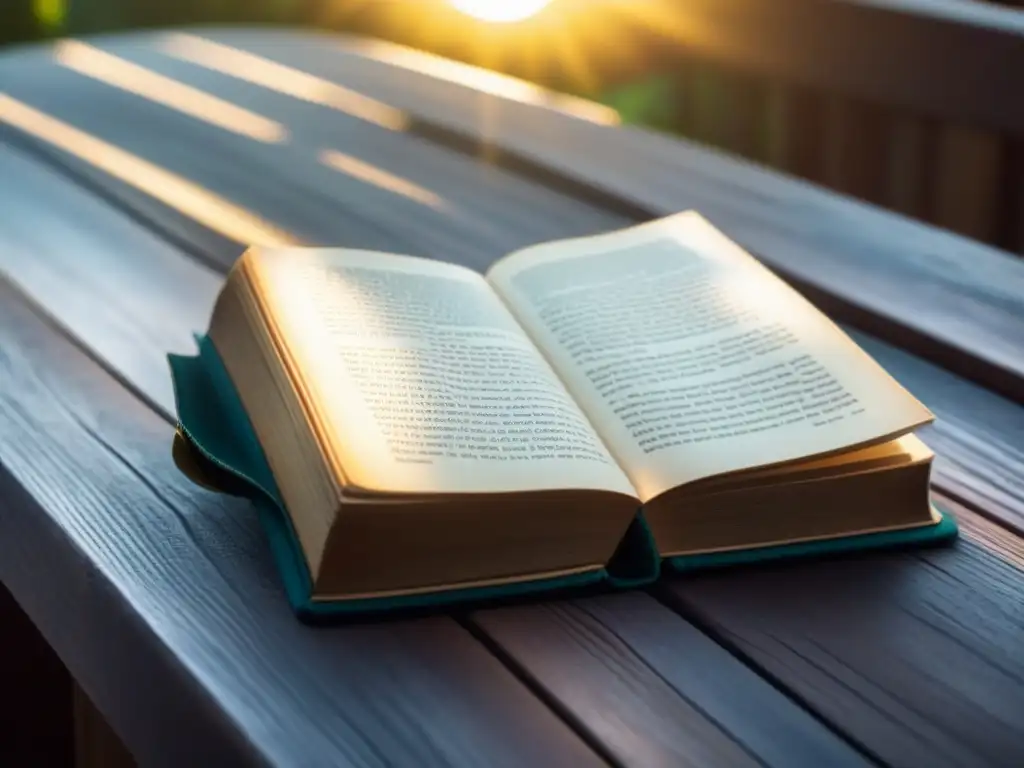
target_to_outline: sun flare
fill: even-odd
[[[485,21],[498,22],[511,22],[520,21],[536,14],[548,4],[551,0],[450,0],[452,5],[457,9],[466,14]]]
[[[687,48],[701,49],[713,45],[702,25],[696,23],[682,0],[429,0],[383,3],[378,0],[318,0],[316,22],[333,28],[344,27],[348,19],[358,19],[370,9],[379,9],[379,15],[371,14],[378,36],[419,51],[434,54],[430,70],[449,69],[438,57],[479,68],[478,75],[486,80],[497,80],[496,73],[520,79],[516,89],[537,88],[533,82],[592,99],[625,85],[618,75],[634,79],[652,53],[644,48],[653,40],[663,39]],[[614,108],[602,106],[600,121],[621,122]],[[409,69],[419,69],[423,61],[415,63],[405,50],[398,56]],[[391,59],[396,55],[375,50],[373,55]]]

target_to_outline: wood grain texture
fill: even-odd
[[[323,765],[590,765],[601,761],[464,630],[445,618],[314,631],[299,624],[288,609],[257,522],[247,504],[198,490],[174,468],[170,455],[171,427],[36,317],[8,287],[0,286],[0,492],[0,576],[142,765],[234,765],[259,763]]]
[[[205,329],[222,276],[182,255],[180,251],[62,176],[10,148],[0,145],[0,211],[0,271],[40,304],[55,320],[85,341],[93,353],[169,416],[174,413],[174,399],[165,359],[168,352],[189,353],[195,348],[191,334]]]
[[[1020,640],[1024,635],[1024,570],[966,539],[952,548],[912,554],[838,558],[824,562],[761,567],[675,581],[664,593],[688,617],[828,720],[839,724],[853,742],[885,764],[903,766],[1013,766],[1024,761],[1024,721],[1018,716],[1024,703],[1024,660]]]
[[[482,93],[429,60],[393,47],[331,36],[310,36],[276,31],[218,30],[204,36],[351,86],[417,116],[427,133],[441,131],[458,141],[500,149],[523,174],[536,176],[626,216],[644,219],[694,207],[764,261],[802,286],[818,291],[833,311],[848,319],[863,312],[880,321],[872,328],[966,376],[1021,401],[1024,395],[1024,264],[1000,251],[881,210],[681,140],[631,126],[615,128],[590,122],[553,106],[542,92],[526,100],[510,89],[506,96]],[[158,48],[163,37],[144,38]]]
[[[976,511],[945,496],[941,496],[941,501],[956,517],[962,535],[973,541],[990,553],[1013,565],[1018,569],[1024,571],[1024,539],[1018,534],[982,516]]]
[[[698,630],[645,594],[629,593],[605,597],[475,613],[471,620],[478,626],[576,721],[608,748],[617,763],[626,766],[777,766],[785,768],[864,765],[869,762],[798,706]]]

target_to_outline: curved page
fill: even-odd
[[[694,212],[610,234],[537,246],[499,260],[487,277],[558,372],[627,473],[644,502],[675,486],[711,476],[824,454],[889,439],[932,419],[931,414],[816,308]]]

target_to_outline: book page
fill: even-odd
[[[931,414],[816,308],[694,212],[610,234],[536,246],[496,262],[487,277],[549,359],[645,500],[678,485],[719,474],[818,455],[895,436],[931,419]]]
[[[349,486],[378,492],[425,493],[495,492],[579,488],[610,490],[635,496],[632,487],[556,374],[482,276],[464,268],[412,257],[333,249],[273,250],[254,250],[252,273],[278,337],[285,340],[304,389]]]

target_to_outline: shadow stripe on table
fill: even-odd
[[[0,142],[31,158],[36,162],[61,174],[68,182],[81,188],[108,205],[206,266],[220,268],[241,254],[244,246],[201,225],[193,219],[161,203],[156,199],[140,194],[125,182],[105,174],[89,164],[68,155],[0,122]]]

